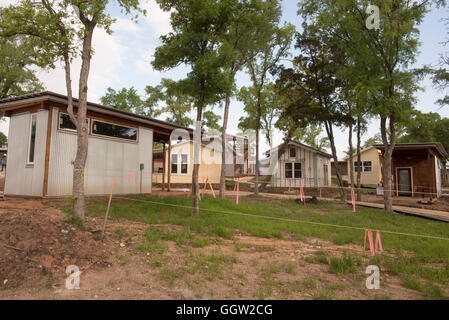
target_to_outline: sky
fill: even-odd
[[[115,89],[134,87],[144,96],[144,88],[148,85],[154,86],[160,83],[161,78],[170,78],[176,80],[184,78],[188,71],[188,67],[182,66],[163,72],[156,71],[152,68],[151,63],[155,49],[161,44],[159,37],[171,31],[170,20],[170,14],[161,10],[154,0],[143,1],[143,7],[149,11],[147,15],[139,18],[137,23],[131,21],[130,17],[122,15],[116,1],[111,1],[108,10],[117,20],[112,27],[113,34],[109,35],[103,30],[95,29],[93,40],[94,53],[91,63],[91,70],[88,83],[88,100],[98,103],[108,87]],[[440,54],[449,49],[440,42],[445,40],[448,32],[441,19],[448,15],[448,9],[434,9],[427,14],[423,23],[419,26],[421,47],[415,67],[426,65],[437,66]],[[424,79],[421,84],[424,90],[416,93],[418,100],[415,107],[422,112],[438,112],[443,117],[449,117],[449,107],[442,108],[434,102],[439,98],[443,96],[445,92],[440,92],[433,88],[430,79]],[[61,64],[58,68],[49,70],[38,70],[38,76],[47,90],[59,93],[66,94],[64,71]],[[282,0],[283,21],[292,23],[299,28],[301,21],[297,14],[297,0]],[[243,104],[233,98],[230,107],[230,114],[228,132],[237,134],[239,118],[244,116]],[[343,128],[335,128],[335,139],[339,158],[343,157],[348,147],[348,131]],[[73,61],[72,70],[72,77],[74,96],[78,94],[77,82],[79,78],[80,59]],[[373,119],[369,125],[367,133],[363,136],[362,140],[366,140],[379,132],[379,119]],[[248,76],[243,70],[237,76],[237,87],[252,85]],[[0,132],[8,133],[9,123],[8,119],[0,121]],[[282,134],[275,129],[273,142],[276,146],[282,142]],[[261,135],[262,144],[260,151],[268,150],[269,146]],[[17,2],[17,0],[0,0],[2,6]],[[213,111],[222,116],[223,110],[218,107],[214,107]],[[166,118],[163,114],[161,121]],[[190,115],[194,118],[194,112]]]

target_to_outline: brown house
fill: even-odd
[[[440,197],[442,191],[441,171],[443,167],[441,159],[447,157],[448,153],[440,142],[430,142],[428,143],[410,143],[396,144],[392,157],[392,193],[396,196],[402,196],[428,198]],[[384,161],[383,156],[385,147],[382,145],[374,145],[381,151],[380,159],[382,174],[383,178]]]

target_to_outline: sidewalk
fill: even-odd
[[[449,222],[449,212],[443,211],[431,210],[411,207],[399,206],[393,205],[393,209],[395,212],[404,213],[417,216],[424,217],[428,218],[442,221]],[[367,207],[383,209],[384,205],[379,203],[361,202],[356,201],[356,205]],[[347,201],[348,204],[351,204],[351,201]]]

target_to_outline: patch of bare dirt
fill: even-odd
[[[107,254],[103,244],[97,240],[95,235],[76,226],[63,222],[63,215],[59,210],[45,207],[40,201],[15,199],[2,202],[0,206],[0,258],[0,291],[12,287],[33,285],[45,281],[55,273],[64,273],[67,266],[76,265],[81,269],[86,269],[102,262]]]
[[[399,277],[383,272],[381,276],[381,290],[369,290],[365,289],[365,271],[370,256],[359,245],[337,245],[321,239],[308,238],[304,241],[261,238],[237,234],[234,239],[211,238],[212,242],[204,247],[194,247],[190,244],[177,244],[173,241],[159,240],[165,247],[164,253],[140,250],[147,224],[122,220],[108,221],[106,236],[103,242],[97,240],[96,235],[74,226],[63,222],[63,213],[41,201],[16,199],[0,205],[0,281],[0,298],[19,299],[349,299],[371,299],[381,296],[397,299],[419,299],[421,293],[403,288]],[[329,265],[315,261],[317,254],[324,254],[328,257],[341,257],[344,250],[361,257],[364,261],[354,274],[337,275],[329,272]],[[71,264],[79,265],[81,272],[81,290],[69,290],[65,288],[65,267]],[[101,229],[102,219],[87,217],[84,229]],[[158,227],[172,232],[181,231],[184,227],[169,225],[158,225]],[[191,233],[194,238],[206,236]]]

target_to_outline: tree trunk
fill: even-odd
[[[349,135],[348,140],[349,144],[350,170],[350,178],[351,188],[354,188],[354,167],[353,152],[352,133],[353,128],[352,123],[349,126]]]
[[[257,196],[259,195],[259,128],[257,128],[256,131],[256,163],[255,174],[255,178],[254,195]]]
[[[226,188],[226,152],[227,148],[226,141],[226,133],[228,121],[229,111],[230,101],[230,97],[229,93],[226,97],[224,112],[223,124],[222,129],[222,158],[221,165],[220,186],[219,197],[222,198],[226,197],[225,196]]]
[[[391,173],[392,165],[392,155],[395,145],[395,135],[394,118],[394,114],[392,113],[389,119],[390,137],[390,141],[388,141],[386,124],[387,118],[381,117],[381,133],[384,146],[384,208],[386,211],[393,212],[392,205],[392,171]]]
[[[361,122],[360,117],[359,115],[357,122],[357,162],[361,164]],[[357,175],[357,201],[362,201],[362,195],[361,190],[362,192],[361,185],[361,170],[358,170]]]
[[[337,180],[340,188],[340,198],[341,202],[345,202],[346,200],[345,192],[342,179],[341,176],[341,171],[340,166],[338,160],[335,144],[334,136],[333,134],[332,123],[327,123],[329,122],[325,121],[325,126],[328,137],[329,140],[331,145],[332,155],[334,162],[336,170]]]
[[[83,40],[82,61],[79,83],[79,95],[78,108],[76,120],[77,124],[77,150],[74,163],[73,180],[73,195],[74,199],[73,206],[73,214],[74,218],[79,219],[84,223],[85,213],[84,207],[85,205],[84,184],[85,170],[85,166],[87,158],[88,146],[88,126],[86,122],[87,106],[87,98],[88,86],[87,86],[90,68],[92,45],[92,37],[95,24],[91,24],[86,30],[86,33]]]
[[[201,98],[201,101],[197,108],[197,115],[194,138],[194,163],[192,177],[192,209],[191,216],[199,216],[199,190],[200,188],[198,180],[200,161],[201,138],[202,134],[201,129],[202,114],[203,104],[203,98]]]

